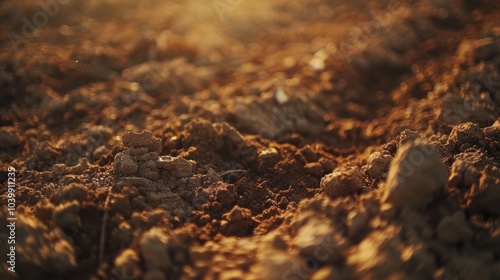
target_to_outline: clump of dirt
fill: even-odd
[[[0,226],[1,279],[466,279],[500,279],[500,85],[500,30],[497,23],[500,13],[496,1],[324,1],[214,2],[216,6],[196,1],[175,2],[91,1],[83,3],[56,1],[59,9],[52,17],[43,6],[27,1],[0,4],[1,35],[9,39],[0,43],[0,99],[0,168],[16,167],[16,190],[0,189],[0,221],[7,221],[9,197],[16,196],[16,272],[9,271],[5,252],[11,252],[8,227]],[[11,175],[1,172],[0,181],[6,185]],[[41,13],[47,13],[47,23],[40,25]]]

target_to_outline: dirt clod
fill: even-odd
[[[420,208],[424,207],[431,202],[433,198],[440,190],[444,189],[448,176],[446,168],[432,146],[425,140],[416,140],[412,143],[406,144],[400,147],[390,166],[385,194],[387,200],[401,208],[411,207]]]
[[[325,194],[331,198],[340,197],[356,193],[363,187],[363,176],[359,168],[355,167],[346,166],[336,168],[333,172],[324,176],[321,180],[320,186]]]

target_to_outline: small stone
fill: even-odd
[[[275,148],[268,148],[268,149],[261,151],[258,156],[260,161],[265,160],[275,160],[279,157],[279,153],[277,149]]]
[[[399,208],[420,208],[425,206],[431,202],[435,194],[444,188],[447,181],[447,169],[435,151],[432,145],[425,140],[421,139],[417,139],[412,143],[408,143],[400,147],[390,166],[387,180],[385,197],[389,201]]]
[[[289,101],[289,97],[288,96],[284,91],[282,88],[278,88],[275,95],[275,98],[278,103],[278,104],[282,105],[288,102]]]
[[[360,191],[363,186],[363,177],[361,172],[358,167],[339,167],[334,170],[334,172],[326,175],[321,179],[320,185],[325,194],[332,199],[337,197],[346,196]]]

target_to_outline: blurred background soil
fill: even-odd
[[[6,186],[8,166],[17,168],[16,274],[7,271],[7,227],[0,227],[1,279],[441,279],[500,279],[500,7],[496,0],[339,0],[257,1],[239,0],[189,1],[121,0],[60,1],[0,0],[0,181]],[[0,221],[7,219],[7,188],[0,188]]]

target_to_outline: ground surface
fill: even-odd
[[[461,279],[500,279],[500,9],[496,0],[304,1],[112,1],[23,1],[0,1],[0,158],[1,162],[0,221],[8,224],[8,167],[15,167],[16,273],[8,272],[9,232],[5,225],[0,226],[1,279]]]

